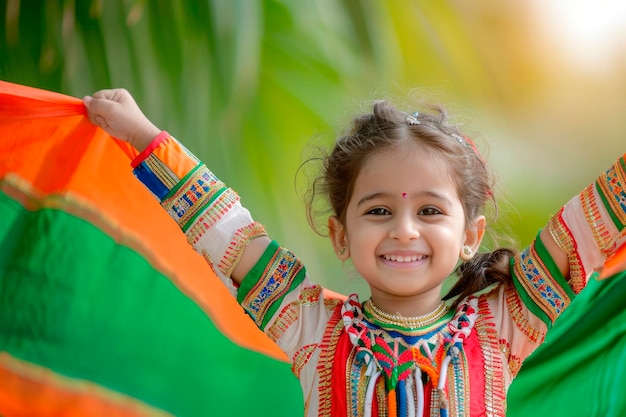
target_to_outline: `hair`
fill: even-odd
[[[363,165],[371,156],[411,140],[418,145],[447,161],[463,207],[467,225],[483,212],[487,203],[491,203],[497,214],[497,206],[493,191],[494,181],[492,173],[472,141],[463,135],[460,130],[450,123],[446,110],[440,106],[429,106],[429,112],[421,113],[410,123],[410,115],[397,109],[387,101],[375,101],[372,112],[358,116],[352,122],[350,129],[336,140],[332,150],[321,159],[322,165],[321,172],[312,182],[306,195],[307,215],[309,223],[315,231],[321,234],[315,224],[317,211],[313,208],[318,197],[325,197],[328,207],[327,214],[336,216],[341,223],[345,224],[347,207],[353,192],[356,179]],[[456,271],[460,278],[443,299],[454,298],[458,301],[497,282],[505,283],[510,281],[509,260],[515,253],[508,249],[499,249],[493,252],[477,253],[469,262],[463,262]]]

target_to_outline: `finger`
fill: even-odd
[[[105,118],[113,116],[115,114],[116,108],[120,106],[120,103],[111,100],[107,98],[99,98],[94,96],[90,99],[88,99],[86,105],[88,110],[95,115],[101,116]]]
[[[93,118],[93,120],[97,126],[98,126],[102,128],[107,128],[108,126],[108,124],[105,118],[101,116],[97,115],[96,114]]]
[[[92,95],[94,98],[105,99],[112,99],[118,95],[120,89],[104,89],[96,92]]]

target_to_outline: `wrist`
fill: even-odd
[[[140,164],[144,160],[162,143],[169,137],[169,133],[165,131],[160,131],[156,136],[152,138],[147,146],[145,146],[143,150],[141,150],[139,154],[135,157],[131,163],[131,167],[134,168]]]
[[[150,125],[144,129],[128,139],[128,142],[136,149],[140,152],[143,152],[153,141],[156,138],[163,132],[154,125]]]

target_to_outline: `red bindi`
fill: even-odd
[[[407,196],[408,196],[406,192],[403,192],[402,194],[402,198],[407,198]]]

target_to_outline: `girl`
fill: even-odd
[[[298,257],[268,237],[263,228],[240,203],[239,197],[169,134],[156,128],[143,114],[127,90],[103,90],[84,100],[90,119],[113,136],[129,142],[141,152],[131,164],[136,176],[150,189],[253,320],[291,358],[293,371],[302,384],[306,416],[504,416],[506,391],[525,358],[542,342],[548,329],[586,283],[590,275],[619,245],[626,216],[622,207],[624,167],[622,159],[553,216],[529,248],[518,254],[503,248],[491,253],[477,253],[486,229],[485,204],[494,201],[490,170],[472,142],[447,123],[444,112],[408,115],[383,102],[375,103],[372,113],[357,118],[348,134],[338,139],[324,164],[324,171],[312,189],[312,197],[324,192],[333,211],[328,221],[330,240],[340,261],[350,260],[371,289],[371,298],[361,302],[355,294],[345,299],[327,296],[318,285],[312,283]],[[442,300],[440,295],[444,280],[454,272],[460,259],[460,280]]]

